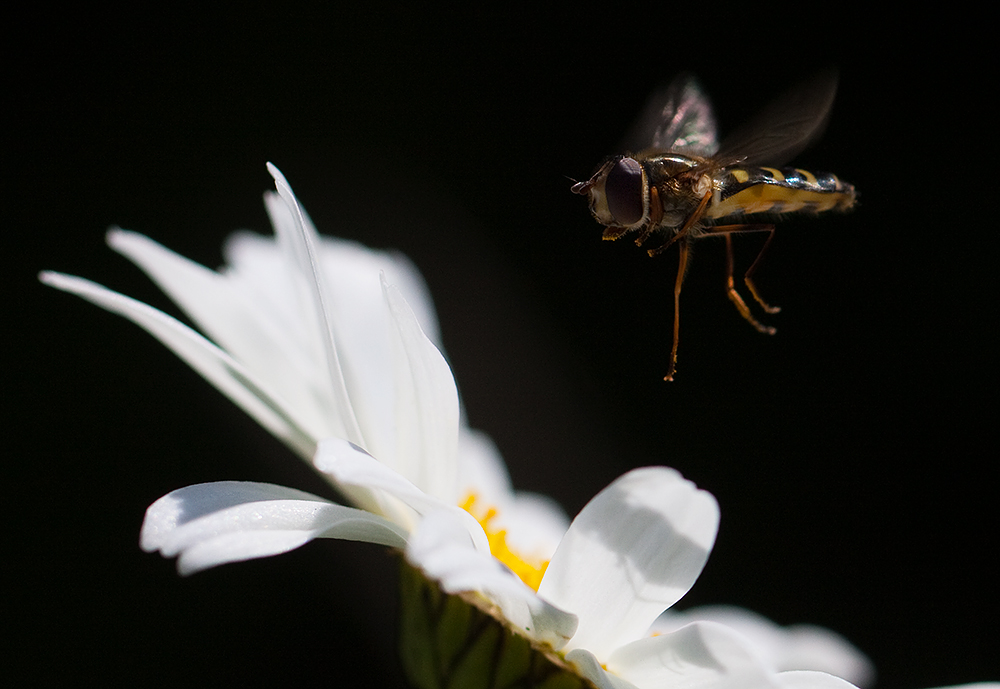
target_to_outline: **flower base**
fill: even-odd
[[[489,601],[472,593],[453,595],[443,592],[436,583],[401,558],[400,577],[400,650],[403,667],[412,685],[418,689],[504,689],[508,688],[573,689],[592,688],[593,684],[578,675],[555,653],[539,646],[503,623],[491,613]]]

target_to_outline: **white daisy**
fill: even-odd
[[[278,190],[264,198],[277,234],[274,240],[248,234],[236,234],[226,246],[227,267],[217,273],[184,259],[141,235],[113,229],[107,238],[111,246],[143,268],[212,340],[158,310],[83,279],[47,271],[40,276],[43,282],[83,297],[144,327],[319,471],[349,506],[293,489],[267,484],[225,481],[181,488],[149,507],[140,535],[142,548],[178,558],[178,571],[188,574],[217,565],[287,552],[315,538],[340,538],[378,543],[403,550],[409,566],[444,592],[489,612],[534,650],[600,687],[744,687],[748,686],[849,687],[848,683],[820,673],[774,673],[741,634],[717,622],[697,621],[669,633],[650,636],[652,622],[689,590],[708,559],[719,522],[715,499],[668,468],[654,467],[630,471],[598,494],[570,524],[551,500],[512,491],[502,462],[489,440],[462,425],[457,391],[449,368],[435,343],[438,329],[421,280],[403,257],[319,236],[282,175],[269,165]],[[424,672],[429,658],[414,649],[408,665],[411,674]],[[437,664],[431,675],[453,674],[460,665]]]
[[[449,367],[435,344],[437,325],[421,279],[404,257],[340,240],[320,238],[281,173],[269,165],[278,191],[264,196],[277,235],[273,240],[243,232],[232,237],[224,248],[228,266],[217,273],[185,259],[141,235],[116,229],[108,234],[109,245],[142,267],[212,340],[158,310],[86,280],[53,272],[41,273],[41,281],[83,297],[142,326],[320,471],[349,506],[293,489],[273,485],[230,481],[192,486],[172,492],[149,506],[140,537],[143,549],[178,558],[178,571],[187,575],[216,565],[283,553],[320,536],[361,540],[403,548],[425,514],[436,510],[448,513],[477,550],[489,554],[489,542],[481,525],[463,508],[490,495],[508,519],[531,519],[536,539],[543,534],[552,549],[568,520],[552,503],[533,496],[515,496],[489,442],[461,424],[457,391]],[[532,594],[505,598],[504,607],[538,638],[561,644],[575,626],[574,618],[547,605],[504,569],[497,569],[493,588],[519,587]],[[459,477],[458,454],[460,443],[467,458]]]

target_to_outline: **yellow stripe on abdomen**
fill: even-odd
[[[769,184],[758,184],[750,187],[714,204],[705,215],[714,219],[736,214],[775,213],[788,213],[800,211],[824,212],[841,206],[848,207],[853,204],[853,195],[849,198],[847,194],[836,192],[820,192],[788,188]]]
[[[836,209],[845,210],[853,206],[855,201],[855,191],[852,185],[842,182],[834,175],[827,173],[815,174],[805,170],[791,168],[781,169],[760,167],[756,168],[731,168],[715,179],[716,191],[712,205],[706,210],[705,217],[713,220],[731,216],[765,213],[779,214],[803,211],[817,213]]]

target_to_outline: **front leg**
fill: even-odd
[[[685,238],[680,244],[679,249],[679,263],[677,275],[675,280],[674,295],[674,309],[673,340],[667,375],[664,378],[665,381],[673,381],[675,375],[679,340],[680,295],[686,271],[689,249],[689,239]]]
[[[712,192],[710,191],[703,196],[698,205],[692,213],[686,220],[678,232],[669,240],[662,245],[653,249],[648,250],[649,257],[653,257],[661,253],[670,247],[675,242],[682,238],[686,238],[692,227],[694,227],[703,215],[712,197]],[[660,216],[662,220],[662,207],[660,207]]]
[[[641,247],[651,235],[661,224],[663,215],[663,209],[659,197],[659,192],[655,186],[651,186],[649,190],[649,203],[648,222],[638,238],[635,241],[636,245]]]

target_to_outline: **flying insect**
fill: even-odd
[[[694,76],[682,75],[652,97],[623,146],[625,153],[606,158],[589,180],[575,183],[570,191],[589,197],[590,211],[604,228],[603,239],[613,240],[636,231],[635,245],[643,246],[654,234],[665,236],[665,241],[647,251],[652,258],[677,243],[679,250],[679,265],[674,288],[673,341],[666,381],[674,380],[679,338],[680,295],[692,242],[707,236],[724,236],[727,255],[727,295],[743,318],[763,334],[774,334],[776,329],[757,320],[735,286],[732,234],[755,232],[769,235],[743,278],[749,292],[767,315],[781,310],[762,300],[752,278],[774,235],[773,223],[746,222],[749,215],[772,221],[773,216],[797,212],[846,211],[856,205],[855,187],[831,173],[810,172],[799,168],[782,167],[823,132],[837,90],[837,73],[830,71],[818,75],[775,100],[747,124],[719,143],[715,117],[709,100]]]

